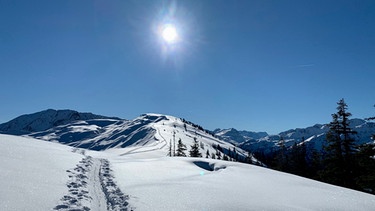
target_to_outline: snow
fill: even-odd
[[[156,132],[154,137],[143,145],[134,145],[124,148],[115,148],[99,152],[79,149],[55,143],[17,136],[0,135],[0,202],[0,210],[52,210],[56,208],[62,210],[90,208],[92,210],[119,210],[124,207],[128,209],[143,210],[375,210],[375,196],[361,192],[355,191],[252,165],[202,158],[174,157],[166,157],[169,141],[174,136],[168,128],[174,128],[176,138],[183,137],[188,146],[193,140],[186,137],[196,134],[194,128],[189,126],[185,132],[179,120],[172,117],[166,116],[167,118],[150,125]],[[198,130],[197,135],[208,145],[217,140]]]
[[[71,152],[71,148],[66,146],[28,138],[6,135],[0,135],[0,188],[0,210],[49,210],[56,205],[57,202],[67,189],[65,183],[68,177],[66,170],[73,167],[83,156]]]
[[[180,138],[188,149],[192,146],[195,138],[201,146],[200,152],[204,157],[209,149],[209,154],[216,153],[215,147],[219,144],[221,148],[227,151],[235,149],[239,156],[243,158],[248,155],[245,151],[231,144],[219,139],[192,125],[184,123],[181,118],[159,114],[144,114],[133,120],[109,119],[96,119],[72,121],[67,124],[57,126],[44,131],[40,131],[27,134],[29,136],[47,141],[63,143],[70,146],[96,150],[110,150],[119,149],[122,154],[139,153],[146,151],[152,151],[158,149],[161,154],[165,155],[168,153],[169,145],[177,143]],[[38,115],[31,115],[38,119]],[[257,162],[254,157],[252,161]],[[39,115],[46,116],[43,113]],[[17,135],[19,133],[13,128],[16,132]],[[120,150],[125,148],[127,150]],[[27,120],[32,121],[32,119]]]
[[[129,203],[139,210],[375,210],[375,196],[334,186],[292,175],[270,170],[260,167],[245,164],[207,159],[179,158],[162,157],[150,159],[142,156],[133,155],[129,157],[119,157],[112,159],[114,172],[120,188],[130,195]],[[197,161],[213,168],[208,170],[198,166]],[[149,157],[153,157],[153,152],[149,152]]]

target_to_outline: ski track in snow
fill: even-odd
[[[65,195],[61,198],[61,203],[52,210],[65,211],[76,211],[81,210],[85,211],[94,210],[103,211],[101,210],[114,211],[123,211],[134,210],[128,207],[128,201],[129,197],[120,191],[113,179],[112,171],[108,160],[95,158],[90,156],[86,156],[76,165],[75,169],[67,170],[70,179],[67,183],[68,190],[69,193]],[[79,153],[85,156],[85,151],[83,150],[74,149],[73,152]]]
[[[141,146],[128,151],[129,152],[126,152],[120,155],[121,156],[132,154],[142,153],[146,152],[150,152],[162,149],[167,146],[167,142],[165,138],[161,135],[159,128],[154,127],[154,128],[157,132],[160,137],[162,138],[163,144],[163,145],[157,148],[150,149],[146,150],[138,151],[139,150],[145,147],[143,146]],[[157,143],[155,146],[156,146],[159,144]]]

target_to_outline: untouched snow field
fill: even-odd
[[[130,195],[129,203],[139,210],[375,210],[375,196],[315,181],[292,175],[275,171],[252,165],[208,159],[182,158],[171,158],[167,157],[151,158],[153,153],[149,151],[149,156],[136,154],[112,159],[113,168],[120,188]]]
[[[89,151],[70,147],[54,143],[16,136],[0,135],[0,210],[69,210],[73,209],[84,210],[232,210],[375,210],[375,196],[364,193],[330,185],[299,177],[251,165],[200,158],[189,158],[165,157],[165,149],[159,145],[151,146],[142,151],[139,147],[110,150],[103,152]]]
[[[51,210],[65,193],[67,191],[66,184],[68,177],[66,170],[72,168],[81,160],[83,156],[79,154],[71,152],[72,148],[58,144],[38,140],[34,139],[7,135],[0,135],[0,210]]]

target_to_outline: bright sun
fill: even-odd
[[[178,39],[178,34],[175,26],[168,24],[163,27],[161,35],[165,42],[166,41],[168,43],[175,43]]]

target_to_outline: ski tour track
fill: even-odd
[[[126,152],[120,155],[121,156],[132,154],[134,154],[148,152],[154,151],[162,149],[168,145],[166,144],[168,144],[166,140],[161,134],[159,129],[154,127],[153,129],[155,129],[157,134],[162,138],[163,144],[163,145],[157,148],[153,149],[144,150],[140,151],[138,151],[144,147],[145,146],[141,146],[128,151],[129,152]]]
[[[87,211],[91,210],[104,211],[126,211],[133,210],[128,203],[129,196],[124,194],[115,183],[109,161],[105,159],[94,158],[90,156],[85,155],[85,151],[83,150],[74,149],[73,151],[81,154],[85,156],[76,166],[75,168],[67,170],[69,174],[69,179],[67,183],[68,193],[61,198],[59,204],[53,208],[53,210],[64,211]]]

